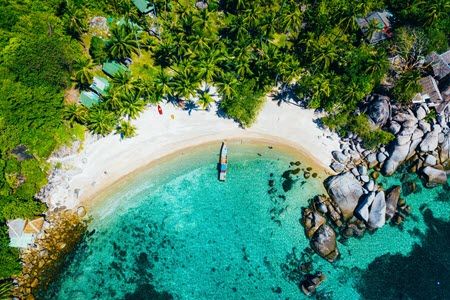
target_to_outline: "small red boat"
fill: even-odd
[[[163,111],[160,105],[157,106],[159,114],[162,115],[163,113]]]

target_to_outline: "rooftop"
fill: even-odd
[[[96,75],[93,79],[93,83],[91,84],[90,88],[98,94],[103,96],[106,95],[107,95],[107,91],[110,85],[107,79],[103,77],[97,76]]]
[[[448,51],[441,54],[440,55],[435,52],[431,53],[427,58],[427,60],[431,65],[433,72],[434,76],[439,80],[440,80],[450,74],[450,50],[448,50]]]
[[[392,37],[390,17],[391,19],[393,15],[387,11],[381,11],[379,12],[373,12],[364,18],[357,18],[356,22],[360,28],[363,33],[366,34],[370,28],[370,24],[374,22],[376,26],[377,30],[373,32],[371,37],[368,39],[370,43],[374,44],[386,39]]]
[[[133,4],[137,7],[140,12],[145,14],[155,10],[155,6],[149,1],[145,0],[132,0]]]
[[[103,64],[103,72],[112,77],[113,77],[119,73],[120,72],[127,72],[128,70],[128,68],[124,65],[114,61],[110,61]]]
[[[80,103],[89,108],[96,104],[100,102],[99,96],[95,93],[92,91],[82,91],[80,97]]]

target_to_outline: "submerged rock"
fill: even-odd
[[[336,243],[336,235],[335,231],[331,227],[324,223],[314,234],[311,240],[311,245],[312,249],[322,257],[329,261],[329,262],[333,262],[338,257],[339,253]]]
[[[363,194],[363,190],[362,186],[358,180],[351,173],[347,172],[338,175],[329,177],[324,183],[327,191],[332,200],[335,202],[341,211],[345,220],[349,219],[353,216],[353,212],[358,203],[360,198]]]
[[[315,275],[309,274],[305,275],[304,279],[301,281],[300,286],[301,289],[305,295],[309,296],[315,293],[317,287],[325,280],[325,276],[321,272],[317,272]]]

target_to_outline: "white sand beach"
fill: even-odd
[[[254,125],[247,129],[240,128],[237,123],[230,119],[225,119],[217,116],[216,110],[212,108],[209,112],[200,110],[189,113],[170,104],[162,104],[163,114],[159,115],[156,107],[147,108],[140,117],[133,122],[137,128],[137,137],[122,140],[118,135],[111,135],[104,137],[97,137],[89,136],[82,147],[77,153],[58,158],[54,157],[49,160],[53,163],[59,162],[61,166],[50,179],[49,184],[46,188],[45,199],[50,208],[60,207],[73,208],[88,200],[121,178],[154,161],[185,148],[223,139],[262,139],[288,145],[299,150],[312,159],[327,172],[332,173],[328,166],[331,162],[331,151],[339,149],[339,138],[327,130],[320,129],[314,121],[318,117],[313,110],[306,110],[292,104],[284,103],[279,107],[275,101],[267,100]]]

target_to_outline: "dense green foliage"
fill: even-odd
[[[417,81],[422,74],[416,63],[431,50],[443,51],[449,47],[450,5],[447,0],[349,0],[207,1],[207,9],[198,9],[193,0],[171,1],[156,0],[157,18],[141,15],[131,1],[44,0],[0,1],[0,224],[13,217],[32,217],[46,208],[32,197],[45,183],[48,170],[45,160],[56,147],[72,140],[81,123],[94,133],[105,135],[113,132],[123,137],[135,136],[136,130],[129,121],[138,116],[145,106],[167,100],[189,109],[209,109],[214,102],[213,95],[206,90],[199,91],[200,87],[212,87],[220,100],[219,106],[223,115],[234,119],[244,126],[250,126],[255,119],[268,92],[277,86],[293,86],[298,99],[310,107],[328,112],[323,124],[339,132],[353,131],[364,139],[368,148],[387,143],[394,137],[381,129],[371,129],[365,115],[356,113],[366,97],[387,80],[395,83],[387,92],[396,101],[406,104],[419,89]],[[87,89],[95,75],[101,75],[100,64],[110,59],[124,63],[127,57],[133,60],[129,70],[109,79],[111,87],[100,103],[88,109],[79,103],[63,104],[64,91],[72,88]],[[371,46],[366,38],[376,29],[371,26],[368,34],[363,35],[355,22],[357,18],[379,9],[388,9],[394,14],[394,38]],[[0,237],[0,279],[18,271],[17,252],[7,247],[4,225]],[[89,26],[89,20],[95,16],[107,17],[107,33]],[[390,68],[388,57],[398,56],[400,64]],[[26,158],[13,153],[19,145]]]
[[[21,217],[32,218],[45,210],[45,205],[34,200],[34,196],[46,182],[48,167],[45,160],[57,146],[69,142],[73,139],[74,130],[65,124],[63,113],[63,90],[71,86],[71,75],[73,62],[81,54],[82,46],[65,33],[63,22],[55,15],[58,2],[44,1],[25,1],[19,2],[2,0],[0,4],[0,26],[2,33],[0,57],[0,216],[0,279],[20,271],[18,260],[18,251],[7,246],[9,242],[6,231],[5,220]]]

